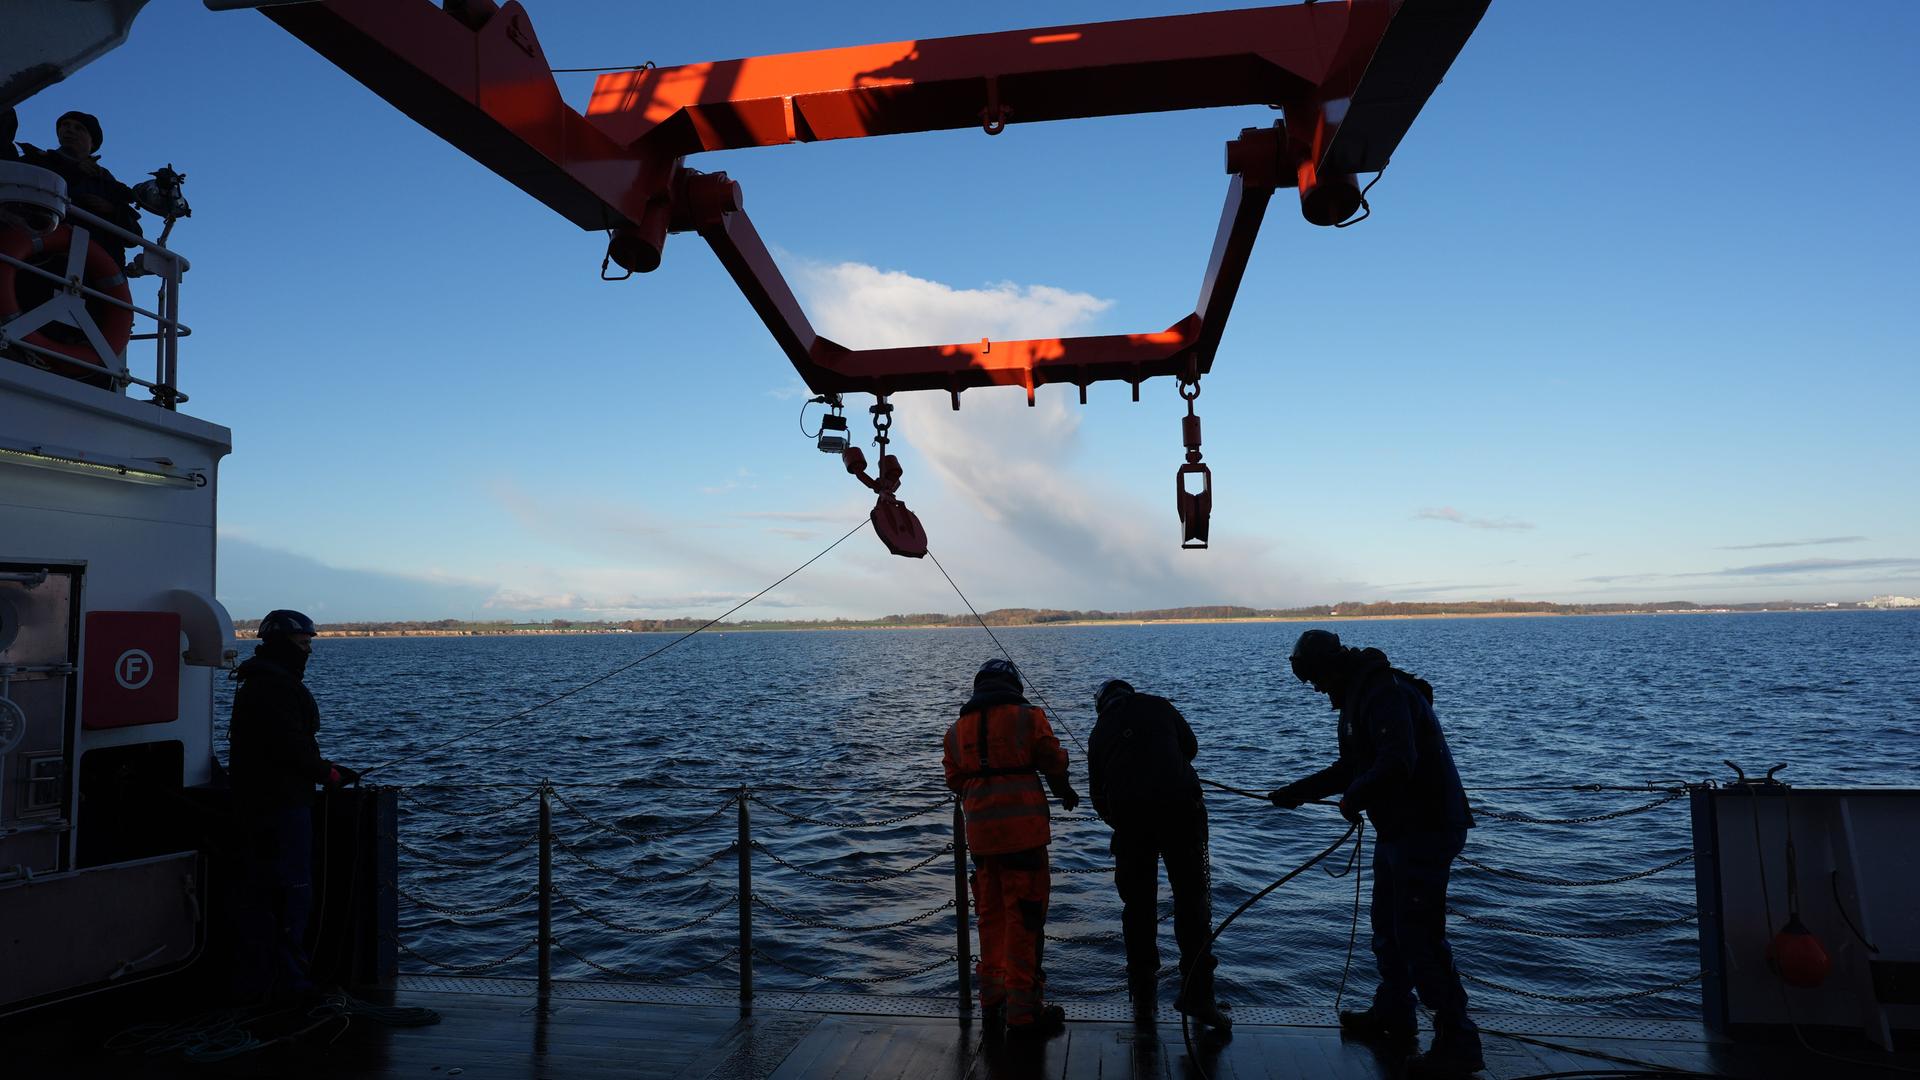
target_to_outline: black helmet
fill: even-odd
[[[317,633],[315,625],[311,619],[303,613],[287,609],[277,609],[270,612],[261,620],[256,636],[263,639],[281,636],[304,635],[312,636]]]
[[[1309,629],[1299,636],[1290,658],[1291,668],[1301,682],[1325,681],[1336,663],[1342,658],[1344,651],[1337,634],[1319,629]]]
[[[974,677],[974,683],[976,690],[988,685],[1010,686],[1013,691],[1020,692],[1023,686],[1017,667],[1010,660],[995,658],[983,663]]]
[[[1096,712],[1103,712],[1111,705],[1126,696],[1135,693],[1134,687],[1125,680],[1111,679],[1102,683],[1096,691]]]

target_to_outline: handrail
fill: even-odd
[[[178,341],[193,331],[180,320],[180,292],[183,274],[192,266],[185,257],[154,240],[120,227],[76,205],[67,204],[63,218],[74,226],[76,241],[90,244],[98,240],[118,240],[121,246],[134,246],[153,257],[139,259],[140,268],[161,278],[157,304],[152,309],[89,286],[83,278],[64,276],[10,255],[0,254],[0,262],[51,283],[58,290],[85,302],[104,304],[152,321],[153,331],[130,334],[127,341],[154,341],[154,376],[148,379],[133,375],[127,364],[127,349],[114,356],[96,355],[91,361],[25,341],[25,335],[10,334],[0,323],[0,352],[24,353],[70,370],[75,377],[103,378],[114,393],[124,393],[128,386],[137,385],[152,391],[154,403],[172,411],[189,397],[178,389]],[[99,345],[89,345],[97,354]]]
[[[469,786],[532,791],[485,810],[459,809],[463,821],[504,814],[537,799],[541,820],[533,835],[512,851],[482,863],[448,861],[402,844],[402,854],[426,864],[444,883],[457,880],[455,867],[495,866],[527,846],[537,845],[537,884],[502,902],[461,904],[396,886],[397,896],[441,927],[476,918],[482,928],[525,917],[529,899],[538,901],[534,939],[500,958],[468,968],[421,955],[402,944],[405,953],[443,971],[486,972],[531,958],[543,993],[551,988],[553,951],[607,976],[658,984],[713,970],[733,959],[740,1015],[751,1015],[758,963],[806,980],[870,987],[916,979],[951,963],[956,1003],[962,1017],[973,1013],[971,910],[964,817],[959,801],[950,797],[868,817],[818,818],[783,807],[775,791],[822,793],[818,788],[735,785],[716,808],[695,811],[656,831],[642,833],[598,818],[557,790],[561,785],[545,781],[532,784],[489,783]],[[849,832],[886,829],[950,806],[952,839],[917,857],[893,839],[856,853],[886,859],[888,868],[825,874],[821,855],[813,850],[788,858],[755,833],[752,809],[755,804],[771,812],[774,832],[795,825]],[[580,948],[583,934],[679,938],[711,923],[731,907],[738,908],[734,942],[717,958],[674,973],[625,971],[604,964]],[[817,964],[797,964],[785,934],[780,946],[756,935],[755,910],[797,931],[831,931],[830,941],[851,941],[863,934],[897,934],[887,951],[904,959],[899,969],[874,975],[821,974]],[[890,905],[922,892],[918,872],[951,855],[951,899],[925,891],[922,906],[897,909],[898,915],[848,917],[819,907],[817,896],[880,888]],[[1582,941],[1660,935],[1695,919],[1689,914],[1594,932],[1494,920],[1449,910],[1472,930]],[[1509,869],[1462,857],[1460,863],[1488,878],[1567,887],[1616,885],[1677,868],[1692,858],[1688,852],[1650,868],[1583,881]],[[670,894],[686,902],[687,919],[652,927],[660,908],[650,901],[647,918],[627,922],[593,906],[629,896],[631,885],[654,897]],[[1615,994],[1551,995],[1462,975],[1488,988],[1538,1000],[1572,1003],[1635,1000],[1689,985],[1697,974]],[[1518,826],[1567,826],[1642,814],[1676,801],[1671,796],[1586,817],[1541,817],[1514,811],[1486,815],[1491,821]],[[1052,937],[1058,945],[1087,945],[1118,940],[1121,932],[1113,928]],[[554,798],[577,819],[573,840],[557,833],[551,803]],[[732,833],[723,845],[648,842],[702,832],[717,842],[723,828]],[[1060,876],[1111,874],[1111,864],[1053,868]],[[554,846],[570,860],[564,887],[552,871]],[[950,911],[951,945],[935,953],[929,932],[943,932]],[[727,884],[718,866],[731,853],[737,861],[737,881]],[[771,863],[772,880],[755,881],[755,854]],[[1554,791],[1649,790],[1583,785]],[[908,954],[898,951],[901,939],[921,943]],[[1056,821],[1094,821],[1086,815],[1058,815]],[[691,786],[673,793],[697,796],[709,789]],[[439,809],[416,798],[408,801],[419,811]],[[568,927],[554,927],[555,915],[565,915]],[[925,824],[910,834],[925,837]],[[639,863],[646,873],[625,869]]]

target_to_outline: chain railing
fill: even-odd
[[[530,848],[537,853],[538,883],[496,903],[463,902],[430,889],[395,886],[399,899],[430,917],[428,925],[495,927],[535,906],[534,936],[502,956],[472,965],[453,964],[394,941],[400,952],[436,970],[465,975],[488,974],[531,957],[540,987],[551,986],[553,951],[603,977],[650,984],[675,982],[734,965],[740,1012],[751,1013],[757,964],[801,980],[800,990],[824,984],[864,989],[908,982],[952,964],[960,1012],[971,1013],[972,949],[968,858],[963,815],[952,795],[880,816],[847,818],[787,805],[777,789],[741,787],[717,793],[720,801],[681,820],[638,828],[594,810],[606,798],[589,790],[573,794],[544,781],[516,801],[458,816],[494,822],[528,802],[537,802],[540,823],[531,836],[483,860],[453,859],[402,841],[398,849],[409,859],[444,875],[510,866]],[[836,972],[806,961],[802,942],[756,937],[756,913],[780,927],[821,933],[836,946],[892,932],[916,935],[951,914],[952,948],[888,952],[906,965],[897,970]],[[1449,907],[1448,912],[1474,931],[1577,942],[1655,934],[1694,921],[1694,915],[1641,920],[1601,930],[1557,928],[1548,920],[1500,920]],[[719,955],[682,968],[633,970],[593,957],[584,942],[609,934],[648,939],[674,938],[694,956],[720,945]],[[1611,876],[1576,878],[1503,868],[1462,855],[1460,864],[1492,879],[1563,888],[1599,887],[1632,882],[1683,866],[1693,858],[1689,851],[1652,867]],[[1574,826],[1643,814],[1676,801],[1678,793],[1655,790],[1659,797],[1641,805],[1583,816],[1551,817],[1475,806],[1477,815],[1501,826]],[[1699,981],[1699,973],[1620,993],[1555,995],[1497,983],[1463,971],[1462,978],[1490,990],[1563,1005],[1622,1001],[1654,996]],[[900,861],[929,830],[916,825],[909,836],[866,841],[839,835],[894,831],[945,810],[951,815],[951,840],[917,858]],[[614,887],[651,896],[646,914],[673,909],[687,917],[672,920],[611,914],[598,898]],[[774,829],[806,828],[805,853],[777,851],[765,823],[756,836],[752,809],[767,810]],[[1049,936],[1049,945],[1107,945],[1124,939],[1115,919],[1111,928]],[[948,858],[952,898],[924,895],[925,871]],[[898,912],[916,894],[923,901],[894,918],[880,917],[865,894],[877,892]],[[737,917],[733,941],[701,931],[731,909]],[[1111,875],[1114,865],[1055,866],[1055,876]],[[717,833],[731,814],[731,839],[688,844],[698,832]],[[1124,984],[1072,993],[1091,1000],[1124,992]],[[555,802],[574,829],[571,837],[560,836],[554,826]],[[842,844],[825,855],[819,830],[830,830]],[[570,931],[565,945],[555,927],[556,903]],[[849,913],[825,910],[828,899],[852,900]],[[736,881],[726,884],[720,864],[733,855]],[[555,883],[554,850],[563,856],[565,880]],[[1085,815],[1054,815],[1055,823],[1099,820]],[[415,798],[410,804],[427,811],[437,804]]]

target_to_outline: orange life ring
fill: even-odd
[[[62,270],[73,239],[72,226],[64,225],[45,236],[35,236],[19,229],[0,229],[0,252],[18,260],[39,263],[57,257]],[[83,267],[83,284],[127,304],[133,299],[125,272],[116,258],[98,243],[90,240]],[[123,352],[130,339],[135,314],[129,309],[90,296],[86,301],[87,314],[115,354]],[[78,333],[49,336],[44,328],[27,335],[23,340],[36,346],[103,367],[109,366],[105,357],[99,357],[86,337]],[[24,311],[17,284],[19,267],[0,261],[0,324],[4,324]]]

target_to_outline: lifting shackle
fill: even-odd
[[[880,395],[871,410],[876,433],[875,442],[879,450],[875,477],[867,476],[865,454],[857,447],[848,445],[840,452],[846,471],[878,495],[870,519],[877,535],[892,554],[910,558],[921,558],[927,554],[928,540],[925,530],[917,517],[896,494],[901,482],[903,471],[897,457],[888,452],[893,409],[885,395]]]
[[[1189,378],[1182,378],[1178,386],[1179,394],[1187,403],[1188,413],[1183,419],[1183,437],[1186,448],[1185,461],[1176,471],[1176,502],[1182,529],[1182,549],[1207,549],[1212,497],[1210,468],[1201,461],[1201,420],[1194,412],[1194,401],[1200,394],[1198,375],[1189,368]],[[1188,478],[1195,475],[1200,476],[1200,491],[1188,491]]]

